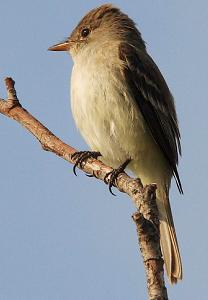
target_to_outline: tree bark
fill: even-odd
[[[167,300],[168,298],[164,280],[164,276],[163,261],[160,246],[159,221],[156,200],[156,185],[151,184],[144,187],[138,178],[135,179],[130,177],[124,172],[118,175],[115,185],[120,192],[123,192],[130,196],[137,209],[133,216],[133,219],[136,225],[141,253],[142,253],[147,278],[148,300]],[[17,97],[14,85],[15,83],[12,78],[6,78],[5,81],[7,92],[7,100],[0,99],[0,113],[10,118],[15,120],[19,123],[36,137],[44,150],[52,152],[69,162],[75,165],[76,159],[72,157],[77,150],[63,142],[50,131],[43,124],[30,114],[27,110],[22,107]],[[89,158],[81,164],[82,166],[78,165],[79,168],[86,173],[95,177],[103,181],[107,179],[108,183],[111,175],[107,176],[112,170],[112,168],[103,164],[102,162],[93,158]]]

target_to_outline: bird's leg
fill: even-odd
[[[73,159],[76,159],[76,161],[74,165],[73,170],[74,174],[77,176],[76,172],[76,168],[79,164],[81,169],[83,165],[84,161],[89,158],[93,158],[97,159],[100,155],[101,157],[101,153],[96,151],[78,151],[71,155],[72,160]]]
[[[116,169],[113,169],[111,172],[107,173],[104,179],[104,182],[109,185],[109,190],[111,194],[115,196],[115,195],[112,191],[112,187],[116,185],[116,181],[118,176],[119,176],[120,173],[124,172],[125,169],[130,162],[131,161],[131,157],[130,159],[128,159]]]

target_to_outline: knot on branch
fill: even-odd
[[[8,77],[6,78],[5,79],[5,83],[7,91],[7,100],[0,99],[0,109],[3,114],[9,114],[10,110],[18,106],[19,107],[21,107],[21,105],[17,97],[16,91],[14,85],[15,85],[15,81],[12,78]]]

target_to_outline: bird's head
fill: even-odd
[[[49,50],[54,51],[69,51],[72,57],[74,57],[89,45],[93,46],[93,44],[100,45],[100,47],[104,47],[110,44],[114,41],[123,41],[128,42],[141,48],[145,50],[145,44],[141,37],[140,33],[137,29],[134,22],[125,14],[123,13],[117,8],[110,4],[105,4],[101,6],[92,10],[86,14],[73,31],[69,37],[60,43],[56,44],[49,48]]]

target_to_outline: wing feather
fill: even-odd
[[[178,154],[181,154],[180,134],[178,124],[173,98],[165,81],[157,66],[145,50],[139,50],[129,44],[121,43],[119,50],[120,59],[122,60],[123,69],[122,70],[125,80],[129,86],[130,90],[132,91],[132,95],[138,105],[143,116],[155,141],[159,146],[169,164],[176,181],[180,193],[183,193],[183,190],[177,169],[178,159]]]

